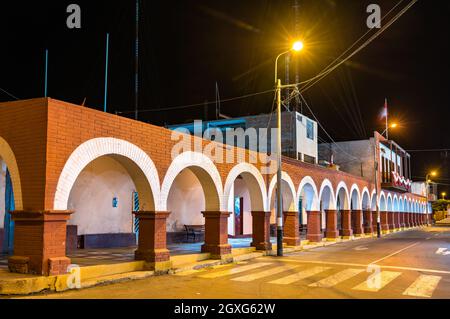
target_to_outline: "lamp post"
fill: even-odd
[[[380,134],[383,135],[388,131],[388,128],[390,128],[394,129],[398,127],[398,124],[397,123],[393,123]]]
[[[436,176],[437,174],[434,170],[426,175],[426,213],[427,225],[429,225],[429,191],[429,187],[431,180],[430,181],[430,176]]]
[[[281,154],[282,150],[281,143],[281,92],[282,88],[293,87],[296,85],[281,85],[281,81],[278,77],[278,59],[282,56],[293,51],[298,52],[302,50],[304,45],[301,41],[295,42],[290,50],[281,53],[276,57],[275,64],[275,83],[276,87],[277,107],[277,184],[276,188],[277,208],[276,206],[277,214],[277,256],[283,256],[283,223],[282,200],[282,193],[281,189],[282,177],[282,171]]]
[[[442,199],[445,200],[446,194],[447,196],[446,192],[442,192],[441,195],[442,195]]]

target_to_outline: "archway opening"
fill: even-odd
[[[282,211],[284,212],[291,211],[295,211],[295,205],[294,200],[295,200],[293,192],[288,182],[283,179],[281,182],[282,204]],[[276,224],[277,204],[277,186],[275,185],[272,192],[270,201],[271,215],[271,224]]]
[[[336,199],[337,219],[337,229],[339,230],[339,234],[343,237],[342,212],[344,210],[349,210],[350,208],[348,197],[347,193],[344,187],[341,187],[337,193]]]
[[[167,236],[168,244],[193,243],[203,243],[205,239],[205,219],[201,212],[208,211],[220,211],[220,207],[219,196],[212,178],[203,168],[196,166],[190,166],[181,170],[174,179],[170,187],[167,198],[167,209],[170,213],[167,219]]]
[[[7,166],[5,161],[0,156],[0,255],[8,256],[13,254],[14,225],[14,223],[12,220],[10,212],[15,210],[14,191],[10,173]],[[7,266],[7,259],[0,259],[0,266]]]
[[[257,211],[261,212],[264,211],[264,201],[262,191],[257,179],[253,174],[246,172],[242,172],[233,182],[228,195],[228,210],[233,213],[229,216],[228,227],[228,234],[232,237],[236,238],[245,237],[251,237],[253,231],[252,222],[252,211]]]
[[[307,236],[308,215],[308,211],[318,210],[317,205],[317,198],[318,196],[313,185],[307,182],[301,187],[299,194],[299,212],[301,223],[300,222],[301,228],[301,237]],[[321,213],[320,218],[320,230],[322,231],[323,227],[324,217]]]
[[[321,222],[321,226],[322,232],[327,229],[326,228],[327,222],[326,210],[328,210],[332,208],[333,203],[333,199],[332,190],[329,186],[325,186],[322,191],[320,199]]]
[[[78,175],[70,191],[67,204],[67,208],[74,211],[68,223],[66,246],[69,252],[77,248],[83,249],[113,248],[131,247],[136,245],[139,225],[132,214],[133,211],[155,211],[155,203],[149,182],[140,168],[134,161],[122,155],[111,154],[98,157],[86,165]]]

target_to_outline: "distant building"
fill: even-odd
[[[411,167],[411,158],[409,154],[395,142],[391,140],[387,140],[376,131],[374,137],[366,140],[361,140],[332,143],[323,143],[319,145],[319,160],[339,165],[340,170],[348,173],[366,178],[371,182],[375,182],[375,159],[378,158],[379,168],[379,183],[382,189],[390,190],[395,192],[406,193],[412,192]]]
[[[318,123],[298,112],[282,112],[282,151],[283,155],[313,164],[318,164],[318,131],[317,124]],[[265,152],[270,151],[272,143],[276,143],[276,137],[271,134],[271,128],[277,127],[277,120],[276,115],[264,114],[261,115],[249,116],[237,118],[209,121],[202,122],[202,135],[207,129],[216,128],[222,130],[225,137],[227,129],[236,129],[240,128],[244,130],[251,128],[255,128],[257,132],[257,140],[251,141],[247,139],[245,147],[254,151]],[[194,123],[187,123],[189,124],[171,125],[166,127],[172,129],[183,128],[189,130],[190,134],[194,134]],[[261,143],[261,137],[267,140],[267,143]],[[267,134],[262,130],[267,130]]]

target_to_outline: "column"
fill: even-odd
[[[67,273],[67,268],[70,264],[70,259],[66,257],[66,233],[67,221],[73,212],[71,211],[17,211],[11,212],[11,216],[15,223],[14,244],[14,256],[10,257],[8,261],[8,267],[11,272],[36,274],[41,275],[57,275]]]
[[[378,218],[377,213],[376,211],[372,211],[372,227],[373,233],[376,233],[377,232],[377,228]],[[381,211],[380,213],[380,219],[381,217]]]
[[[139,220],[138,248],[135,252],[135,260],[143,260],[148,263],[147,266],[152,269],[158,272],[163,272],[169,270],[171,267],[170,258],[170,254],[166,244],[166,222],[167,218],[170,214],[170,212],[153,211],[139,211],[133,213]]]
[[[390,232],[389,223],[389,212],[385,211],[381,211],[383,212],[380,212],[381,216],[381,221],[380,219],[382,233],[384,234],[388,234]]]
[[[364,216],[364,233],[369,235],[373,234],[374,230],[373,229],[373,220],[372,211],[370,210],[366,210],[363,212]]]
[[[232,260],[231,250],[231,246],[228,242],[228,218],[231,214],[230,212],[216,211],[206,211],[202,213],[205,219],[205,242],[201,247],[202,252],[210,253],[212,259]]]
[[[320,219],[321,212],[319,211],[308,211],[307,214],[308,214],[307,239],[311,242],[321,242],[322,240],[321,228]]]
[[[393,212],[394,216],[394,228],[397,232],[398,231],[401,229],[400,220],[400,212],[396,211],[397,212]]]
[[[283,242],[287,244],[289,246],[299,246],[301,241],[300,239],[299,230],[299,213],[297,212],[292,212],[288,211],[290,212],[283,212],[284,219],[283,228]],[[309,215],[308,217],[308,229],[309,227]]]
[[[390,232],[394,232],[395,230],[394,213],[391,211],[389,211],[388,214],[388,225]]]
[[[403,212],[398,213],[400,214],[400,227],[404,230],[405,230],[407,226],[406,225],[406,219],[405,221],[406,216],[404,215],[407,215]]]
[[[339,239],[339,231],[337,228],[337,211],[335,210],[327,210],[325,211],[326,215],[326,228],[325,235],[327,239],[332,241],[337,239],[338,237]]]
[[[342,234],[344,238],[344,239],[348,239],[352,237],[353,235],[353,231],[351,225],[351,211],[349,210],[342,210],[341,212]]]
[[[362,222],[362,214],[363,214],[362,210],[353,210],[351,216],[352,214],[352,226],[354,234],[357,237],[361,237],[364,233]]]
[[[272,250],[272,245],[270,241],[270,218],[271,212],[257,211],[252,211],[252,236],[253,240],[251,246],[256,248],[258,250]]]

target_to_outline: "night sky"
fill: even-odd
[[[295,37],[292,1],[246,0],[142,1],[140,31],[140,109],[147,110],[215,101],[215,82],[219,85],[220,95],[223,99],[273,89],[273,63],[276,55],[286,49]],[[306,92],[305,97],[320,121],[335,140],[363,139],[373,136],[373,130],[384,131],[384,122],[378,118],[386,96],[389,100],[389,114],[401,126],[390,132],[390,137],[408,150],[441,149],[450,148],[449,38],[450,1],[420,0],[413,7],[378,38],[349,61]],[[0,87],[20,99],[40,97],[44,95],[44,51],[49,48],[49,96],[78,104],[86,100],[86,107],[103,109],[105,45],[106,32],[110,33],[110,50],[108,112],[134,110],[134,73],[135,1],[60,1],[17,1],[0,4],[1,63]],[[300,0],[300,17],[301,37],[307,46],[305,52],[298,56],[301,80],[309,79],[318,73],[366,32],[367,5],[374,2],[381,6],[383,15],[401,0]],[[449,160],[443,152],[412,152],[413,176],[422,180],[428,170],[437,169],[440,175],[438,182],[450,185]],[[160,125],[181,123],[205,117],[205,108],[201,106],[179,110],[141,112],[140,120]],[[273,93],[221,104],[223,113],[233,116],[267,113],[271,110]],[[66,8],[71,2],[81,6],[81,29],[68,29]],[[208,119],[215,119],[215,108],[212,103],[207,109]],[[12,97],[0,91],[0,101],[11,101]],[[284,64],[280,63],[280,77],[284,80]],[[442,184],[440,190],[449,193],[450,187]],[[404,7],[411,0],[404,0],[398,8]],[[132,112],[122,114],[132,118]],[[328,141],[322,131],[320,137]]]

